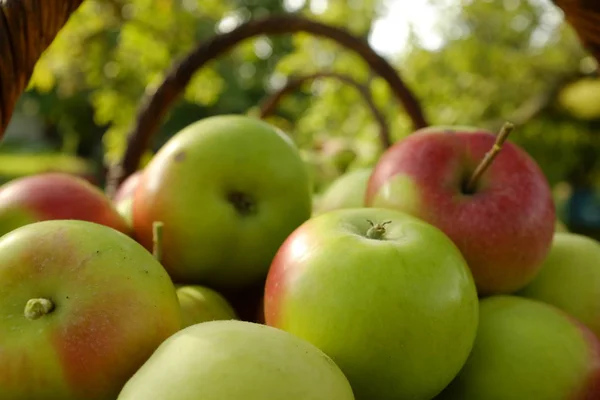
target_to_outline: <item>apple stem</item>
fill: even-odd
[[[380,224],[376,224],[371,221],[372,220],[367,220],[371,226],[368,230],[366,234],[367,238],[372,239],[378,240],[382,239],[386,231],[385,225],[389,224],[392,222],[390,221],[386,221]]]
[[[35,298],[27,301],[24,312],[24,316],[28,319],[35,320],[41,317],[50,313],[54,309],[54,305],[52,301],[48,299],[44,298]]]
[[[164,223],[160,221],[154,221],[152,226],[153,232],[153,255],[156,260],[160,262],[162,261],[162,247],[163,231]]]
[[[500,152],[504,143],[514,128],[514,124],[509,122],[505,122],[496,138],[495,142],[491,149],[487,152],[471,176],[466,187],[466,193],[474,193],[479,180],[492,163],[495,158]]]

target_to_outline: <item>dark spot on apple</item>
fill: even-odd
[[[174,160],[177,162],[181,162],[185,160],[186,156],[185,152],[184,151],[180,151],[174,156]]]
[[[252,197],[247,194],[238,191],[234,191],[227,194],[227,199],[233,206],[238,213],[242,216],[246,216],[251,215],[256,213],[256,203]]]
[[[455,134],[456,132],[455,130],[449,129],[445,129],[444,132],[446,134]]]
[[[464,195],[470,196],[476,194],[478,189],[477,187],[473,188],[469,188],[470,174],[465,174],[462,178],[460,184],[460,192]]]

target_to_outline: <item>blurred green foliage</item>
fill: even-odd
[[[599,181],[600,121],[596,96],[565,94],[562,87],[592,73],[594,62],[581,47],[571,28],[561,21],[560,11],[547,0],[430,0],[444,17],[436,28],[445,41],[439,49],[428,50],[413,32],[409,48],[392,61],[420,100],[432,124],[475,125],[495,130],[506,118],[519,124],[512,137],[535,157],[553,184],[566,180],[581,185]],[[126,132],[131,126],[140,100],[155,88],[173,62],[188,53],[194,45],[216,33],[226,31],[251,18],[290,11],[278,0],[86,0],[39,62],[27,93],[20,100],[18,112],[39,116],[50,129],[45,130],[46,149],[92,160],[96,166],[116,160],[123,152]],[[359,57],[328,41],[300,34],[291,36],[262,37],[247,41],[196,74],[185,95],[164,122],[149,155],[174,133],[191,122],[209,115],[252,112],[266,95],[282,85],[288,76],[331,70],[349,74],[361,82],[368,82],[378,105],[386,113],[395,141],[411,133],[411,123],[383,81],[374,76]],[[319,80],[283,100],[273,121],[294,136],[314,170],[317,191],[345,169],[372,165],[382,150],[377,138],[378,127],[356,91],[335,80]],[[311,0],[299,3],[299,13],[345,28],[367,39],[377,18],[385,12],[385,0],[322,0],[317,14]],[[7,140],[0,151],[15,145]],[[597,85],[596,75],[587,80]]]

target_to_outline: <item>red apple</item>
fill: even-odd
[[[109,199],[101,190],[84,179],[70,174],[62,173],[43,173],[35,175],[16,179],[8,182],[0,187],[0,235],[18,227],[38,221],[71,219],[92,222],[104,225],[125,233],[129,232],[127,224],[117,211]]]
[[[470,179],[479,163],[495,144],[497,137],[489,131],[461,128],[457,130],[442,127],[419,130],[391,147],[379,160],[369,181],[365,201],[368,206],[391,208],[412,214],[438,227],[450,237],[462,252],[470,267],[480,294],[487,295],[513,292],[525,286],[536,276],[551,246],[555,223],[555,209],[549,184],[535,161],[514,143],[506,142],[497,156],[476,182],[473,188],[467,188]]]
[[[357,400],[402,399],[428,400],[440,392],[457,374],[466,360],[474,342],[478,316],[478,299],[473,279],[464,259],[454,244],[437,228],[407,214],[387,209],[363,208],[335,210],[310,219],[292,233],[280,248],[271,266],[265,288],[264,307],[267,324],[287,331],[314,344],[332,358],[347,376],[355,392]]]
[[[121,388],[162,342],[181,328],[181,313],[174,286],[164,268],[139,244],[129,237],[111,228],[90,222],[73,220],[55,220],[28,224],[7,234],[0,239],[0,385],[0,398],[15,400],[59,399],[64,400],[111,400],[116,398]]]

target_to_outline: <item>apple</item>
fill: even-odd
[[[0,398],[13,400],[66,399],[107,400],[116,398],[123,385],[151,355],[161,342],[181,328],[181,317],[175,289],[166,271],[145,249],[131,238],[111,228],[91,222],[74,220],[53,220],[33,223],[16,229],[0,238],[0,378]]]
[[[272,263],[265,286],[264,309],[266,324],[285,330],[315,345],[331,357],[347,376],[358,400],[391,399],[428,400],[440,392],[456,375],[467,358],[475,337],[478,315],[478,300],[473,278],[463,257],[451,240],[435,227],[410,215],[389,209],[357,208],[336,210],[314,217],[295,230],[282,245]]]
[[[329,185],[327,189],[323,192],[319,198],[315,214],[343,208],[350,208],[363,207],[367,184],[373,168],[360,168],[348,172],[342,175]]]
[[[221,294],[210,288],[198,285],[184,285],[178,287],[176,291],[182,312],[183,323],[182,328],[199,323],[215,320],[237,319],[238,318],[233,308]]]
[[[135,191],[139,183],[141,176],[143,170],[138,170],[126,178],[120,185],[115,193],[113,200],[117,203],[120,201],[128,198],[132,198]]]
[[[239,115],[223,115],[203,119],[190,125],[175,135],[163,146],[146,166],[134,195],[133,212],[133,224],[136,238],[148,249],[152,248],[152,225],[154,221],[164,221],[163,238],[163,264],[175,282],[199,284],[219,289],[244,287],[264,279],[271,261],[279,246],[294,229],[310,217],[312,210],[309,175],[298,150],[288,136],[275,127],[256,118]]]
[[[582,235],[571,233],[556,233],[553,240],[553,244],[549,255],[546,259],[540,272],[532,282],[516,294],[539,300],[553,305],[565,311],[585,324],[600,337],[600,242]]]
[[[50,172],[52,173],[42,173],[13,180],[6,183],[0,187],[0,236],[18,227],[35,222],[49,220],[63,220],[70,219],[87,221],[105,225],[124,233],[130,232],[126,222],[119,214],[107,196],[97,187],[80,177],[65,173]]]
[[[206,322],[185,328],[165,341],[152,356],[127,383],[120,394],[118,400],[158,399],[163,400],[271,400],[354,400],[352,390],[346,378],[332,360],[312,345],[286,332],[263,325],[243,321],[230,320]]]
[[[600,342],[589,329],[556,307],[534,300],[508,295],[495,295],[481,300],[478,332],[474,347],[464,367],[458,376],[435,400],[498,400],[502,399],[519,400],[588,400],[600,398]]]
[[[555,208],[549,183],[536,163],[524,150],[510,142],[503,143],[510,129],[508,125],[498,137],[488,131],[472,129],[430,128],[418,131],[390,147],[378,161],[369,180],[365,200],[366,206],[390,208],[406,212],[433,224],[449,236],[462,252],[472,272],[480,295],[511,293],[523,287],[533,279],[538,272],[550,248],[555,226]],[[485,155],[492,149],[497,156],[493,159]],[[478,165],[486,167],[476,172]]]
[[[132,225],[132,211],[133,195],[138,185],[141,176],[142,170],[138,170],[127,178],[123,182],[119,187],[116,192],[113,199],[116,209],[131,228]]]

